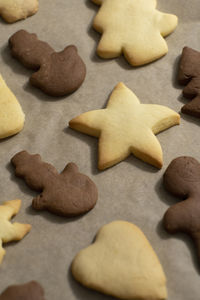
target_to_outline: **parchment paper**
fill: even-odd
[[[0,142],[0,202],[17,198],[23,201],[20,213],[15,217],[15,221],[32,224],[32,230],[21,242],[5,245],[6,255],[0,267],[0,292],[11,284],[23,283],[33,279],[39,281],[46,291],[46,300],[105,300],[111,298],[84,288],[73,280],[70,271],[70,265],[77,252],[92,242],[98,229],[105,224],[118,219],[133,222],[141,228],[151,243],[161,262],[167,277],[168,300],[198,300],[200,296],[198,266],[195,249],[192,242],[184,235],[169,236],[163,229],[161,222],[166,209],[177,200],[164,190],[162,183],[162,174],[173,158],[183,155],[191,155],[200,161],[200,131],[199,120],[182,114],[181,124],[157,135],[164,153],[164,166],[160,171],[131,156],[117,165],[103,172],[97,171],[97,150],[98,140],[67,128],[69,120],[83,112],[104,107],[113,88],[119,81],[123,81],[128,87],[132,89],[143,103],[154,103],[168,106],[178,112],[186,101],[181,97],[182,89],[176,82],[177,63],[183,47],[186,45],[200,50],[200,0],[159,0],[158,7],[161,11],[173,13],[179,17],[179,24],[175,32],[167,38],[169,53],[161,59],[147,66],[136,68],[130,67],[123,57],[111,60],[102,60],[96,56],[95,51],[100,35],[93,30],[91,24],[99,8],[88,0],[40,0],[40,9],[36,15],[26,20],[10,25],[0,19],[0,71],[3,77],[20,102],[26,115],[25,129],[19,134]],[[46,212],[36,213],[31,207],[32,198],[36,194],[27,187],[23,180],[15,178],[13,168],[9,162],[14,154],[25,149],[32,153],[40,153],[44,161],[52,163],[60,172],[70,160],[78,164],[80,171],[90,176],[98,186],[99,198],[96,207],[89,213],[79,218],[71,219],[60,218]],[[72,95],[59,99],[51,98],[27,83],[32,72],[23,67],[20,63],[11,57],[7,44],[9,37],[20,29],[24,29],[38,34],[39,38],[50,43],[57,51],[61,51],[66,45],[75,44],[87,67],[87,77],[80,89]]]

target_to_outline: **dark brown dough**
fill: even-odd
[[[37,35],[28,33],[24,30],[20,30],[13,35],[9,40],[12,55],[16,58],[26,67],[37,71],[31,76],[30,81],[32,85],[39,88],[48,95],[55,96],[63,96],[71,93],[78,89],[84,80],[86,73],[86,69],[85,65],[77,52],[77,48],[72,45],[67,47],[62,51],[58,53],[45,42],[38,40]]]
[[[197,247],[197,251],[199,260],[200,262],[200,163],[195,159],[191,157],[184,156],[176,158],[172,161],[166,170],[164,174],[164,184],[166,188],[169,192],[182,200],[182,201],[176,204],[171,206],[167,211],[164,216],[164,226],[169,233],[183,232],[188,234],[192,237]]]
[[[44,296],[44,292],[42,288],[39,283],[38,283],[34,281],[21,285],[14,285],[7,288],[0,296],[0,300],[45,300]]]
[[[39,154],[31,155],[27,151],[23,151],[16,154],[11,161],[16,168],[15,173],[18,177],[24,178],[28,186],[34,190],[42,192],[40,195],[33,199],[32,203],[32,207],[37,210],[47,210],[55,214],[68,217],[77,216],[85,213],[92,209],[96,203],[98,196],[98,194],[96,186],[90,178],[83,174],[79,173],[78,168],[74,163],[68,163],[60,175],[55,168],[51,165],[42,161]]]
[[[188,47],[184,47],[182,53],[181,59],[180,60],[178,78],[179,83],[186,86],[183,90],[183,95],[187,98],[192,99],[191,101],[182,107],[181,111],[186,114],[194,116],[200,118],[200,52],[199,52]]]

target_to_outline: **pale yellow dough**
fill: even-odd
[[[34,14],[38,11],[38,0],[0,0],[0,15],[6,22],[11,23],[15,22],[19,20],[24,19]]]
[[[99,138],[99,161],[98,165],[99,169],[105,169],[123,160],[132,153],[137,157],[146,162],[155,166],[156,167],[161,168],[163,164],[163,156],[161,147],[155,135],[156,134],[172,126],[180,123],[180,115],[167,107],[153,104],[141,104],[139,100],[131,90],[126,87],[123,83],[119,83],[114,89],[111,95],[108,103],[106,109],[96,110],[84,113],[70,121],[69,126],[74,129],[79,131]]]
[[[138,300],[162,300],[167,298],[166,283],[166,279],[161,265],[153,249],[143,233],[138,227],[131,223],[123,221],[115,221],[102,227],[97,234],[95,242],[87,248],[80,251],[72,262],[72,273],[76,280],[86,287],[123,299]]]
[[[4,202],[3,205],[0,205],[0,264],[5,254],[5,251],[2,246],[3,243],[7,243],[13,241],[18,241],[22,239],[30,230],[32,226],[28,224],[14,223],[13,224],[9,222],[10,219],[17,214],[21,206],[21,200],[17,199],[16,200],[12,200]]]
[[[20,105],[18,101],[6,84],[1,75],[0,76],[0,138],[4,138],[10,136],[11,136],[19,132],[23,129],[25,118],[25,116]]]
[[[93,23],[94,28],[99,32],[103,34],[99,43],[97,50],[98,55],[104,58],[111,58],[118,57],[122,52],[129,63],[134,66],[137,66],[149,63],[160,58],[168,52],[168,47],[163,37],[167,36],[176,28],[178,21],[177,16],[170,14],[166,14],[156,10],[156,0],[92,0],[95,4],[102,5]]]

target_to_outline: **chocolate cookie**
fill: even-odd
[[[31,281],[31,282],[21,285],[14,285],[7,288],[0,296],[0,300],[45,300],[44,295],[44,293],[43,289],[40,285],[40,284],[34,281]]]
[[[182,107],[181,111],[186,114],[194,116],[200,118],[200,52],[199,52],[187,47],[184,47],[180,61],[179,69],[178,78],[179,83],[186,86],[183,90],[183,95],[187,98],[192,99],[191,101]]]
[[[29,187],[37,191],[42,192],[40,195],[33,199],[32,207],[37,210],[47,210],[55,214],[68,217],[80,215],[87,212],[93,208],[96,203],[98,196],[98,194],[96,186],[90,178],[83,174],[79,173],[78,168],[74,163],[68,163],[60,175],[55,168],[51,165],[42,161],[39,154],[31,155],[27,151],[23,151],[16,154],[11,161],[16,168],[15,172],[16,176],[23,178]]]
[[[191,157],[183,156],[175,159],[171,162],[164,174],[164,184],[167,190],[174,195],[182,200],[181,202],[170,207],[167,211],[164,216],[164,226],[169,233],[184,232],[190,235],[194,241],[197,247],[197,253],[200,260],[200,163],[195,159]]]
[[[77,48],[72,45],[68,46],[62,51],[58,53],[45,42],[38,40],[37,35],[35,34],[31,34],[23,30],[20,30],[13,35],[9,40],[12,56],[16,58],[26,67],[36,71],[30,78],[30,83],[34,86],[39,88],[48,95],[55,96],[63,96],[73,92],[79,88],[85,78],[86,72],[86,68],[84,63],[77,52]]]

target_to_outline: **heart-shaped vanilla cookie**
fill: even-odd
[[[4,138],[10,136],[11,136],[21,131],[24,125],[25,116],[19,103],[14,95],[8,87],[3,79],[1,75],[0,76],[0,138]]]
[[[153,249],[143,233],[138,227],[131,223],[123,221],[115,221],[102,227],[97,234],[95,242],[87,248],[80,251],[72,262],[72,272],[75,279],[85,286],[92,289],[123,299],[148,300],[162,300],[167,298],[166,283],[166,279],[161,265]]]

